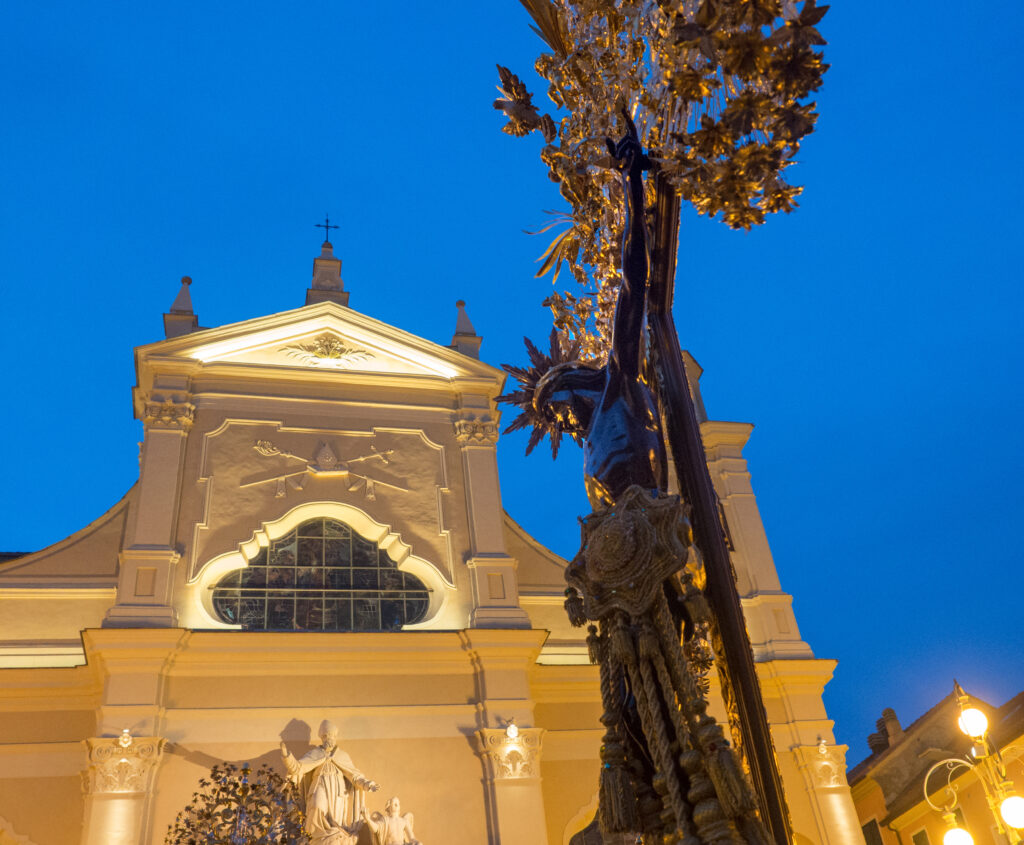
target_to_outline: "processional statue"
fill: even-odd
[[[817,48],[826,43],[817,28],[828,8],[810,0],[521,0],[543,45],[533,69],[545,81],[556,116],[540,113],[521,78],[499,64],[501,98],[492,104],[509,119],[502,132],[523,138],[537,131],[544,139],[541,158],[569,208],[541,231],[566,223],[542,256],[538,277],[568,264],[578,289],[548,296],[555,323],[550,357],[528,342],[532,368],[506,367],[521,383],[506,399],[524,410],[508,430],[533,426],[528,452],[548,433],[554,452],[563,433],[584,444],[586,485],[595,512],[584,521],[582,550],[567,570],[569,617],[577,624],[591,623],[591,657],[600,664],[606,723],[599,814],[605,832],[642,833],[644,843],[758,841],[766,833],[776,845],[791,844],[792,832],[717,498],[708,468],[672,316],[681,204],[735,228],[751,229],[776,212],[791,212],[802,189],[785,176],[817,118],[812,96],[828,67]],[[719,679],[733,743],[729,750],[706,713],[702,689],[709,650]],[[627,138],[608,149],[622,176],[617,179],[601,140],[619,133],[620,114],[627,111]],[[674,481],[682,503],[664,494]]]
[[[281,742],[281,750],[288,776],[304,799],[305,831],[313,845],[356,845],[365,813],[365,793],[378,791],[379,785],[368,778],[355,767],[349,755],[337,747],[338,729],[332,722],[324,720],[320,728],[321,744],[313,748],[297,760]]]
[[[667,378],[647,356],[647,335],[656,345],[658,316],[669,310],[667,287],[649,279],[648,240],[645,219],[643,173],[650,165],[627,113],[627,133],[617,144],[608,139],[608,148],[621,173],[628,211],[622,246],[622,281],[616,305],[608,361],[601,369],[562,359],[553,337],[551,358],[534,354],[534,370],[506,367],[520,381],[520,390],[501,398],[524,410],[509,429],[533,425],[536,434],[569,435],[583,443],[585,486],[594,513],[582,521],[582,548],[567,570],[566,609],[574,626],[589,624],[590,658],[599,665],[606,732],[601,750],[600,819],[605,832],[643,832],[645,842],[768,844],[771,840],[757,812],[757,800],[738,756],[707,709],[698,637],[721,637],[705,596],[706,579],[702,560],[694,545],[687,504],[678,496],[667,494],[667,451],[660,404],[649,384],[656,378],[664,396]]]

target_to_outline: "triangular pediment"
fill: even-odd
[[[291,311],[189,334],[141,347],[137,351],[140,370],[151,360],[169,358],[190,359],[204,366],[226,365],[253,368],[286,368],[314,372],[420,376],[447,379],[502,379],[501,371],[449,348],[428,341],[333,302],[324,302]]]

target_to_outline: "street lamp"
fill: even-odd
[[[973,741],[969,757],[944,759],[933,765],[926,774],[923,786],[925,799],[929,806],[941,813],[948,827],[943,839],[944,845],[973,845],[973,836],[959,825],[954,812],[958,803],[958,786],[953,783],[954,777],[962,768],[973,771],[979,778],[998,830],[1013,845],[1024,841],[1018,831],[1024,828],[1024,798],[1014,793],[999,749],[990,743],[988,737],[988,719],[982,711],[969,705],[970,698],[955,680],[954,689],[960,711],[958,725],[961,731]],[[944,794],[947,800],[940,805],[934,804],[929,795],[928,785],[933,772],[945,768],[947,782]]]

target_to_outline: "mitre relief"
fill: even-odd
[[[273,423],[229,420],[213,431],[205,433],[197,475],[197,499],[182,510],[182,520],[195,522],[182,528],[193,537],[189,580],[197,577],[204,562],[234,551],[266,523],[273,523],[303,504],[322,502],[340,503],[357,509],[376,522],[387,526],[417,555],[433,563],[449,583],[452,579],[453,552],[450,531],[458,515],[452,512],[455,502],[448,489],[451,470],[446,465],[446,448],[430,440],[421,430],[388,428],[354,431],[286,427]]]

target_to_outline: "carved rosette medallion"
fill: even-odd
[[[582,548],[566,570],[566,582],[580,593],[586,618],[594,620],[604,619],[615,611],[623,611],[634,616],[644,615],[656,597],[660,596],[662,583],[684,568],[692,541],[692,532],[685,507],[678,496],[660,495],[654,497],[634,484],[622,494],[615,506],[597,511],[582,521]]]
[[[193,426],[195,411],[195,406],[187,400],[187,396],[166,398],[157,396],[146,397],[143,403],[142,419],[147,430],[156,429],[166,429],[187,431]]]
[[[485,728],[477,731],[480,754],[485,760],[491,778],[496,781],[535,778],[540,776],[540,760],[544,728],[518,728],[514,735],[510,735],[507,729]]]
[[[845,755],[847,747],[842,745],[830,745],[823,739],[813,746],[798,746],[792,750],[798,765],[813,788],[833,788],[845,786],[844,774],[846,770]]]
[[[455,432],[457,441],[463,445],[493,445],[497,441],[499,433],[497,422],[488,414],[478,415],[467,415],[455,421]]]
[[[87,794],[127,794],[147,792],[151,775],[162,755],[165,739],[157,737],[132,737],[126,730],[119,738],[89,738],[83,741],[88,751],[89,765],[83,776],[83,788]]]

